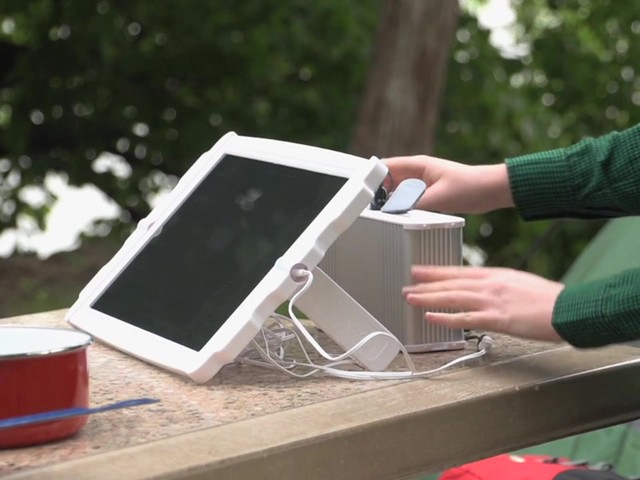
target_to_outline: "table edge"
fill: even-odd
[[[584,352],[565,347],[517,358],[511,361],[456,371],[440,377],[386,386],[369,391],[176,436],[157,441],[9,475],[7,479],[89,478],[93,479],[112,478],[144,479],[177,478],[203,479],[215,474],[221,478],[305,478],[309,480],[331,478],[407,478],[426,471],[435,471],[452,465],[631,420],[640,417],[640,382],[635,381],[640,373],[640,349],[628,346],[618,346]]]

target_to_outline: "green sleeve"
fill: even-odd
[[[506,159],[512,193],[516,207],[525,220],[565,217],[580,218],[604,218],[640,214],[640,124],[620,132],[614,132],[596,139],[589,137],[570,147]]]
[[[556,301],[553,313],[552,325],[562,338],[576,347],[594,347],[640,339],[640,268],[627,270],[610,277],[586,283],[568,286],[563,290]]]

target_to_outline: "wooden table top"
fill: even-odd
[[[496,336],[492,356],[466,363],[434,378],[397,381],[353,381],[324,376],[301,380],[264,368],[235,364],[228,365],[204,386],[149,365],[97,342],[90,347],[91,407],[135,397],[158,397],[160,403],[94,415],[77,435],[64,441],[27,448],[0,450],[0,478],[212,478],[298,478],[313,479],[368,478],[402,478],[640,417],[640,349],[625,345],[581,352],[567,346]],[[62,310],[0,320],[0,324],[65,327]],[[431,369],[463,354],[459,351],[411,355],[419,370]],[[394,362],[392,368],[402,368],[402,362]]]

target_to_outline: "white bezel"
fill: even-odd
[[[211,379],[222,366],[235,360],[259,331],[263,323],[281,303],[289,299],[299,285],[290,278],[290,269],[301,262],[310,269],[315,268],[331,245],[356,219],[370,200],[386,175],[387,167],[376,158],[366,159],[320,148],[274,140],[240,136],[232,132],[222,137],[212,148],[201,156],[184,175],[170,194],[141,221],[116,254],[94,277],[81,292],[78,299],[67,313],[66,318],[70,324],[91,334],[96,338],[116,348],[155,365],[187,376],[200,383]],[[91,305],[147,243],[197,186],[225,155],[233,155],[346,178],[345,184],[280,258],[275,261],[271,269],[201,350],[196,351],[133,325],[93,309]]]

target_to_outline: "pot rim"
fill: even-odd
[[[93,343],[93,339],[91,335],[78,330],[52,327],[38,327],[15,325],[0,325],[0,362],[7,360],[25,359],[70,353],[81,350],[84,350]],[[13,334],[13,340],[26,339],[29,334],[33,339],[34,331],[38,334],[47,333],[49,337],[58,337],[45,340],[41,340],[42,334],[37,340],[40,340],[40,344],[36,341],[34,346],[29,348],[25,348],[24,351],[17,350],[14,346],[8,346],[3,342],[9,335]],[[47,346],[47,341],[51,344]],[[5,353],[3,354],[3,345]]]

